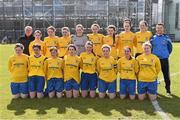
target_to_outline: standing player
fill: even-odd
[[[30,55],[34,55],[33,46],[33,45],[37,44],[41,46],[41,54],[44,55],[45,54],[45,50],[44,46],[45,48],[44,43],[41,39],[42,35],[42,34],[40,30],[36,30],[34,33],[35,40],[30,43],[29,47],[29,51]]]
[[[118,56],[120,58],[124,56],[124,48],[125,46],[129,46],[131,48],[132,52],[131,52],[134,57],[134,47],[136,47],[135,35],[134,33],[130,31],[131,27],[131,21],[129,19],[125,19],[123,23],[124,31],[119,34],[117,43],[117,47],[119,51]]]
[[[160,60],[161,64],[161,69],[163,73],[165,84],[165,86],[168,98],[169,97],[171,97],[170,80],[169,62],[169,57],[172,51],[172,45],[171,40],[168,35],[164,33],[164,24],[160,23],[156,25],[156,34],[152,37],[151,41],[152,47],[153,48],[152,51],[153,54],[157,55]]]
[[[65,83],[64,88],[65,86],[66,96],[67,98],[71,98],[73,96],[75,98],[77,98],[79,95],[80,73],[80,59],[77,55],[76,53],[77,49],[75,45],[74,44],[70,44],[68,47],[68,53],[65,57],[64,55],[64,79]]]
[[[137,45],[135,57],[137,57],[137,56],[142,54],[143,51],[142,46],[144,42],[149,41],[152,36],[152,33],[150,31],[146,31],[148,30],[148,23],[145,21],[143,20],[139,22],[139,27],[140,31],[136,32],[136,47]]]
[[[47,82],[47,91],[50,98],[53,98],[55,95],[57,98],[61,98],[62,97],[62,93],[64,89],[63,72],[63,60],[60,58],[58,58],[58,49],[55,47],[51,47],[50,50],[51,54],[51,58],[48,58],[45,62],[45,70]]]
[[[34,99],[37,95],[37,98],[42,98],[44,96],[43,93],[45,82],[45,72],[44,65],[45,57],[40,53],[41,51],[41,46],[39,45],[33,45],[34,55],[30,56],[29,59],[29,80],[28,82],[29,86],[29,90],[30,98]]]
[[[111,47],[109,45],[105,44],[102,47],[103,57],[99,58],[97,62],[97,68],[99,80],[98,79],[98,84],[99,96],[100,98],[104,98],[106,94],[107,89],[108,91],[108,95],[110,99],[114,99],[116,95],[116,84],[117,74],[116,76],[117,70],[117,63],[112,56],[110,56]]]
[[[49,26],[47,29],[48,37],[46,37],[44,38],[45,50],[45,57],[49,58],[50,57],[51,57],[50,49],[51,47],[55,47],[60,48],[58,47],[59,37],[55,36],[56,29],[52,26]]]
[[[15,55],[13,55],[9,58],[8,65],[8,69],[10,72],[12,77],[12,81],[10,87],[11,85],[11,90],[13,97],[13,99],[16,99],[20,97],[23,98],[27,98],[28,94],[28,81],[27,83],[28,75],[28,56],[24,54],[23,55],[24,46],[22,44],[18,43],[15,46],[14,51],[15,49]]]
[[[102,53],[100,52],[102,51],[101,48],[103,43],[102,43],[104,35],[102,34],[100,34],[98,33],[100,29],[100,26],[97,24],[92,24],[91,28],[92,32],[92,33],[87,35],[89,39],[89,40],[93,42],[93,52],[97,55],[95,56],[101,57]]]
[[[76,34],[74,35],[72,35],[72,43],[76,45],[77,47],[77,55],[79,55],[83,52],[85,52],[84,44],[85,46],[85,44],[88,40],[88,39],[87,35],[82,32],[84,32],[84,28],[83,25],[80,24],[76,25],[75,31],[76,29]]]
[[[136,89],[136,81],[137,77],[136,77],[138,70],[138,66],[137,62],[131,55],[131,51],[130,47],[126,46],[124,49],[124,53],[126,55],[118,60],[117,68],[118,66],[118,71],[120,74],[120,98],[123,99],[128,95],[131,100],[134,100],[135,99]]]
[[[156,100],[157,96],[157,80],[159,72],[160,72],[161,66],[159,58],[155,55],[151,54],[151,51],[152,47],[150,43],[149,42],[145,42],[143,45],[144,52],[143,54],[138,56],[137,59],[139,65],[138,80],[138,96],[139,100],[144,100],[144,99],[147,93],[151,101]]]
[[[87,41],[85,45],[86,52],[81,53],[80,57],[81,61],[81,67],[82,71],[81,76],[81,91],[82,97],[86,97],[87,96],[89,91],[90,91],[90,97],[93,98],[94,98],[96,94],[97,82],[96,65],[97,58],[95,54],[93,52],[93,43],[91,41]]]
[[[60,53],[59,51],[59,57],[63,58],[66,54],[67,52],[67,48],[70,43],[71,45],[71,40],[70,31],[68,27],[64,27],[61,29],[62,37],[59,38],[59,49]]]
[[[103,39],[103,44],[108,44],[111,48],[110,54],[113,58],[117,60],[118,58],[117,52],[118,53],[116,46],[116,43],[117,39],[115,34],[116,30],[116,27],[113,25],[109,25],[107,28],[107,34],[109,35],[104,36]]]

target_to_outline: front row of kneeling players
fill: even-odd
[[[39,45],[33,45],[34,55],[29,57],[23,54],[23,45],[19,44],[19,43],[15,45],[15,55],[10,56],[8,67],[12,75],[11,90],[14,98],[20,98],[18,97],[26,98],[29,94],[30,98],[42,98],[44,95],[44,91],[45,81],[47,84],[46,91],[49,97],[51,98],[55,96],[60,99],[63,95],[63,91],[65,90],[65,94],[68,99],[72,97],[77,98],[79,95],[79,89],[81,89],[81,96],[84,97],[88,96],[88,92],[90,97],[94,98],[96,94],[96,88],[98,88],[98,93],[100,98],[104,98],[106,95],[106,92],[110,99],[116,98],[116,84],[117,74],[119,71],[120,77],[120,98],[124,99],[128,94],[130,99],[135,99],[136,89],[136,81],[138,77],[137,85],[138,97],[142,101],[145,97],[147,93],[150,100],[155,100],[157,95],[157,78],[160,71],[160,61],[155,55],[151,54],[151,50],[152,46],[149,42],[144,43],[143,46],[144,53],[136,58],[136,59],[131,56],[131,50],[128,46],[124,48],[124,52],[125,56],[121,58],[117,61],[112,57],[110,55],[111,47],[108,45],[103,45],[102,48],[103,57],[97,58],[92,51],[93,51],[93,46],[92,42],[88,41],[85,45],[86,51],[79,56],[75,55],[77,50],[75,45],[71,44],[68,47],[68,54],[62,59],[58,57],[58,51],[55,47],[51,47],[50,51],[51,53],[51,58],[46,59],[46,58],[40,54],[41,48]],[[79,73],[81,68],[81,74]]]

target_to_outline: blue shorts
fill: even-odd
[[[135,80],[121,79],[120,82],[120,94],[125,95],[129,94],[130,95],[135,95],[136,91],[136,80]]]
[[[98,82],[98,91],[102,93],[106,93],[107,89],[108,91],[108,93],[116,93],[116,80],[115,80],[112,82],[106,82],[103,80],[99,79]]]
[[[32,76],[30,77],[29,78],[29,83],[28,81],[29,88],[29,92],[37,92],[42,93],[44,91],[45,79],[43,76]]]
[[[51,79],[47,81],[47,91],[48,93],[53,91],[58,92],[62,92],[64,89],[64,80],[61,78],[51,78]]]
[[[80,82],[81,86],[81,90],[96,90],[97,86],[97,74],[96,73],[92,74],[84,73],[82,71],[81,76],[81,84]]]
[[[21,83],[17,83],[11,82],[10,87],[11,87],[11,91],[13,95],[20,94],[28,94],[28,82]]]
[[[138,94],[145,94],[147,93],[152,94],[157,94],[157,81],[151,82],[144,82],[138,81]]]
[[[64,85],[65,90],[68,91],[74,89],[75,90],[79,90],[80,85],[73,79],[69,79],[71,80],[66,81]]]

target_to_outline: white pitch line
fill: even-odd
[[[180,72],[178,72],[170,74],[170,77],[176,76],[176,75],[180,74]],[[164,80],[164,78],[161,78],[163,79],[157,80],[160,82]]]
[[[159,105],[158,101],[156,100],[151,102],[156,112],[160,115],[163,120],[171,120],[169,117],[162,109]]]

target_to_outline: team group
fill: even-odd
[[[47,28],[48,37],[44,37],[44,41],[41,40],[42,34],[40,30],[36,30],[32,36],[32,26],[25,26],[25,36],[20,38],[19,43],[16,44],[14,48],[15,54],[9,57],[8,67],[12,77],[12,80],[10,85],[13,98],[27,98],[28,96],[31,98],[43,98],[46,93],[51,98],[55,97],[60,98],[64,96],[64,92],[67,98],[77,98],[81,92],[81,97],[87,97],[88,95],[93,98],[96,96],[96,89],[98,92],[99,98],[104,98],[107,94],[110,99],[116,98],[117,86],[116,80],[120,77],[119,89],[119,94],[121,99],[128,97],[133,100],[136,95],[136,89],[137,87],[138,99],[144,100],[147,94],[150,100],[155,100],[157,97],[157,80],[159,72],[162,70],[164,77],[166,86],[165,86],[167,94],[171,94],[170,88],[169,67],[169,63],[168,59],[170,54],[172,51],[172,44],[168,35],[164,34],[164,25],[160,23],[156,25],[156,33],[154,36],[148,29],[148,25],[146,21],[140,21],[139,26],[140,31],[135,33],[131,32],[131,21],[127,18],[123,23],[124,30],[120,34],[116,34],[116,27],[110,24],[107,28],[107,35],[103,35],[99,33],[100,27],[96,22],[91,27],[92,33],[87,35],[83,33],[84,29],[82,25],[78,24],[75,29],[77,34],[71,35],[68,27],[64,27],[61,29],[62,37],[55,36],[56,29],[52,26]],[[46,88],[44,88],[46,83]]]

